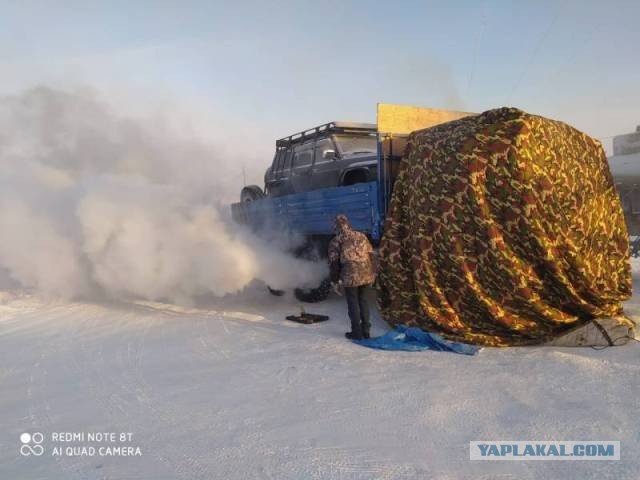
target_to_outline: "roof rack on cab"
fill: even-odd
[[[367,134],[376,132],[376,124],[351,122],[337,122],[337,121],[321,125],[317,127],[293,134],[293,135],[277,140],[275,145],[278,147],[287,147],[293,144],[299,143],[322,134],[331,133],[346,133]]]

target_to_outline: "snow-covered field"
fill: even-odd
[[[347,325],[343,300],[337,297],[307,309],[332,316],[325,324],[303,326],[283,319],[300,308],[291,297],[275,298],[256,286],[234,296],[193,309],[155,303],[118,304],[70,303],[42,300],[26,294],[0,293],[0,479],[308,479],[327,478],[350,479],[534,479],[640,479],[640,423],[638,419],[639,345],[604,350],[540,348],[485,349],[476,357],[434,352],[415,353],[375,351],[354,345],[342,337]],[[620,440],[622,461],[567,461],[473,462],[468,459],[470,440]],[[66,446],[139,446],[141,456],[66,456]],[[54,442],[51,435],[61,433],[132,433],[125,443]],[[43,432],[44,455],[20,455],[21,433]],[[632,301],[627,311],[638,319],[640,307]],[[376,317],[374,334],[384,332],[384,324]],[[54,446],[62,449],[61,456],[52,456]]]

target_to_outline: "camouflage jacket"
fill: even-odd
[[[373,259],[373,248],[367,237],[363,233],[353,230],[344,216],[339,215],[336,221],[336,227],[337,233],[330,243],[328,253],[332,283],[336,283],[341,279],[344,287],[354,287],[372,284],[375,279],[375,269]]]

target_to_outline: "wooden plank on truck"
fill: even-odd
[[[395,104],[378,103],[377,108],[377,128],[379,133],[390,134],[408,134],[414,131],[430,127],[436,125],[476,114],[469,112],[446,110]]]

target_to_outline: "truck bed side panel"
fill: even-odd
[[[335,216],[340,213],[346,214],[356,230],[369,233],[374,240],[380,239],[380,218],[378,206],[378,188],[377,181],[346,186],[327,188],[275,198],[267,198],[244,204],[240,203],[232,205],[232,213],[235,220],[248,224],[257,229],[284,228],[306,235],[331,235]]]

